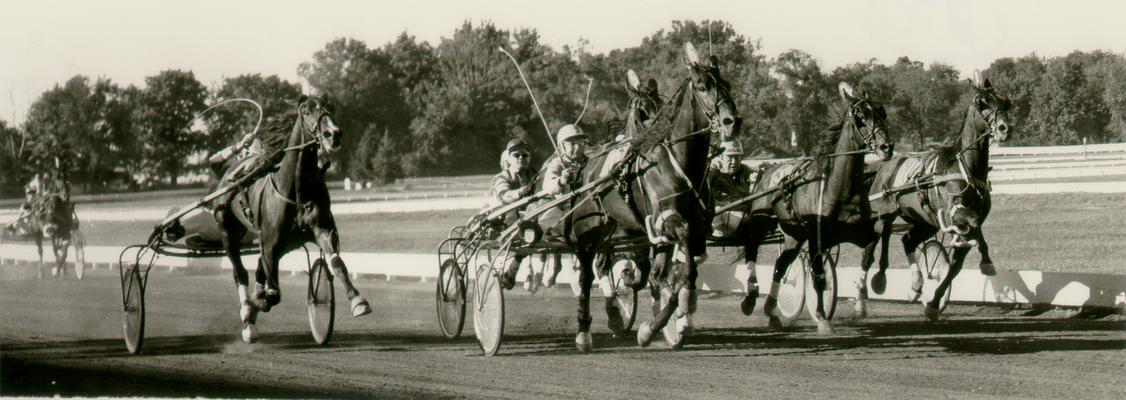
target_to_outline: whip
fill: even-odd
[[[531,88],[517,60],[507,51],[502,46],[497,48],[512,61],[516,68],[522,81],[527,89],[532,100],[535,109],[544,127],[550,143],[552,144],[553,148],[557,148],[549,128]]]

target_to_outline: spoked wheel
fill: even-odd
[[[944,246],[939,241],[931,240],[924,244],[922,251],[924,262],[923,269],[924,277],[923,294],[921,301],[928,303],[932,300],[936,289],[949,273],[950,270],[948,254]],[[949,301],[952,290],[952,284],[941,294],[938,310],[944,311]]]
[[[497,272],[488,264],[483,264],[478,267],[476,275],[474,297],[475,301],[474,308],[474,322],[475,334],[483,351],[486,356],[493,356],[499,350],[504,327],[504,297]]]
[[[143,342],[144,335],[145,313],[143,280],[138,267],[134,264],[125,274],[123,282],[125,295],[123,307],[123,330],[125,342],[128,350],[131,354],[137,354],[141,349]]]
[[[333,280],[327,264],[323,258],[317,258],[309,269],[309,279],[307,305],[311,333],[316,343],[324,346],[330,339],[333,332],[335,312],[335,298]]]
[[[781,281],[776,283],[779,287],[777,291],[777,302],[775,314],[782,327],[789,327],[800,315],[806,300],[807,271],[808,259],[803,252],[798,258],[801,265],[790,265]]]
[[[451,258],[445,260],[440,266],[439,274],[436,286],[436,298],[438,321],[441,329],[446,338],[455,339],[459,337],[462,331],[465,319],[466,295],[466,283],[464,274],[455,259]]]
[[[636,318],[637,300],[637,290],[632,287],[632,282],[640,278],[636,275],[636,271],[631,260],[620,260],[611,266],[611,281],[614,286],[615,300],[620,317],[623,322],[622,331],[614,333],[623,335],[631,330]]]
[[[836,266],[838,253],[832,250],[825,250],[820,255],[823,260],[823,269],[825,273],[825,288],[821,301],[821,305],[825,311],[826,319],[830,320],[833,318],[837,301],[837,291]],[[804,263],[804,266],[807,270],[806,275],[805,294],[806,300],[805,305],[808,313],[815,321],[817,318],[816,298],[817,294],[813,286],[813,273],[811,269],[811,263]]]
[[[85,250],[85,239],[81,232],[77,231],[72,232],[72,240],[75,251],[75,256],[74,269],[76,278],[80,280],[84,278],[85,256],[84,252]]]

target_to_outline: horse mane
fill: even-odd
[[[297,119],[297,109],[288,109],[283,113],[269,118],[258,137],[258,138],[263,147],[264,153],[268,155],[273,154],[283,154],[282,150],[288,145],[289,136]]]
[[[823,131],[817,145],[816,155],[824,155],[834,153],[836,150],[836,145],[839,140],[840,135],[843,130],[844,124],[843,122],[837,122]]]

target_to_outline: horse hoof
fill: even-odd
[[[934,322],[938,320],[941,312],[939,309],[932,307],[928,304],[924,304],[924,314],[930,322]]]
[[[240,318],[243,323],[250,323],[252,324],[256,322],[255,319],[257,311],[253,303],[248,301],[243,303],[240,307]]]
[[[677,331],[682,337],[686,337],[690,336],[694,334],[694,325],[692,319],[691,314],[685,314],[684,316],[677,318],[676,323]]]
[[[887,282],[886,275],[883,271],[879,271],[873,276],[871,284],[872,284],[872,289],[874,293],[882,295],[885,291]]]
[[[590,332],[580,332],[576,337],[576,346],[579,351],[584,352],[591,352],[593,348],[593,341]]]
[[[823,319],[817,321],[818,329],[818,334],[823,336],[832,335],[834,331],[830,321]]]
[[[607,325],[616,338],[625,334],[625,324],[616,305],[611,306],[608,302],[607,309],[607,314],[608,316]]]
[[[361,296],[357,296],[351,300],[351,304],[352,312],[353,317],[360,317],[371,313],[372,309],[366,299]]]
[[[271,288],[265,291],[265,300],[267,304],[271,307],[276,305],[280,303],[281,295],[279,290]]]
[[[774,329],[782,329],[787,328],[786,324],[779,318],[773,315],[769,316],[768,327]]]
[[[997,272],[993,264],[991,263],[980,263],[979,267],[981,274],[987,276],[995,276]]]
[[[651,343],[653,336],[653,330],[648,322],[643,322],[638,328],[638,334],[637,338],[639,346],[643,347],[647,347]]]
[[[242,340],[246,343],[251,344],[255,342],[257,338],[257,332],[256,325],[247,323],[244,326],[241,333]]]
[[[867,318],[867,311],[866,302],[861,299],[857,299],[854,304],[854,310],[859,318]]]
[[[746,316],[750,316],[753,312],[755,308],[757,300],[757,293],[751,294],[750,293],[744,297],[740,305],[741,312]]]
[[[913,302],[919,300],[922,294],[922,292],[921,288],[918,289],[912,288],[912,292],[909,294],[908,301]]]

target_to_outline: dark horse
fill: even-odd
[[[726,81],[721,78],[717,60],[713,55],[707,64],[701,63],[694,47],[688,42],[685,46],[686,61],[690,74],[679,87],[663,110],[672,110],[666,118],[657,116],[652,126],[632,139],[630,154],[613,169],[619,176],[618,185],[607,185],[592,195],[581,197],[574,205],[567,222],[570,227],[568,235],[581,268],[579,275],[580,291],[577,316],[579,328],[576,343],[580,350],[589,351],[592,347],[589,307],[591,287],[594,279],[593,262],[596,253],[608,250],[601,247],[616,233],[651,242],[661,247],[648,282],[656,303],[663,296],[667,301],[656,316],[653,324],[643,323],[638,330],[639,344],[646,345],[651,341],[653,331],[661,329],[677,311],[679,332],[686,336],[692,331],[690,317],[694,307],[697,256],[704,255],[706,237],[710,231],[711,205],[704,183],[711,148],[710,137],[713,132],[727,137],[736,134],[740,121]],[[606,157],[604,153],[591,158],[582,172],[584,184],[602,179]],[[674,245],[679,262],[673,262]]]
[[[241,305],[240,312],[244,325],[242,333],[244,341],[254,341],[257,311],[268,311],[280,301],[280,288],[278,284],[278,264],[282,255],[308,242],[315,242],[330,259],[333,275],[343,281],[355,317],[371,313],[370,307],[351,282],[346,267],[339,254],[339,240],[328,192],[318,160],[318,152],[331,153],[340,147],[342,134],[333,121],[332,108],[326,98],[309,98],[302,96],[294,105],[296,109],[269,128],[264,143],[268,148],[264,160],[244,160],[244,162],[258,162],[269,167],[280,157],[280,163],[276,170],[258,177],[250,184],[217,201],[212,207],[222,231],[222,242],[231,263]],[[259,236],[261,254],[256,272],[256,290],[252,297],[249,292],[247,272],[239,256],[244,236],[252,232]],[[222,181],[233,180],[230,176],[235,168],[230,168]]]
[[[819,331],[826,334],[832,330],[821,300],[826,284],[822,251],[845,242],[864,245],[876,239],[869,216],[866,188],[863,184],[864,153],[876,153],[886,160],[892,152],[885,125],[886,115],[881,105],[871,100],[866,93],[856,98],[850,85],[841,82],[839,92],[847,107],[840,124],[827,131],[816,156],[774,165],[761,173],[752,193],[764,193],[751,203],[747,241],[744,246],[745,259],[753,271],[759,247],[767,236],[780,226],[785,236],[783,248],[775,264],[771,288],[764,309],[774,327],[781,325],[781,320],[774,315],[780,283],[790,265],[798,255],[802,244],[808,241],[816,298]],[[757,287],[751,283],[742,310],[748,314],[753,310]]]
[[[51,270],[52,276],[59,277],[65,276],[66,264],[68,249],[74,240],[82,241],[79,231],[79,223],[67,194],[47,192],[34,202],[26,230],[36,242],[39,260],[37,274],[38,279],[43,279],[43,247],[44,241],[50,241],[55,257],[55,265]],[[78,270],[82,268],[81,253],[75,262],[76,274],[79,278]],[[81,246],[75,247],[81,252]]]
[[[948,272],[925,307],[926,317],[936,319],[941,311],[940,303],[942,296],[960,270],[970,247],[977,245],[981,255],[980,271],[986,275],[994,275],[995,271],[980,227],[991,209],[988,157],[990,138],[1007,141],[1010,129],[1007,116],[1010,101],[994,92],[991,82],[982,78],[979,72],[975,71],[973,85],[976,92],[967,110],[958,142],[930,152],[900,157],[881,163],[870,190],[872,209],[881,219],[875,228],[881,237],[880,268],[873,278],[873,291],[883,293],[886,286],[887,252],[893,221],[900,216],[911,228],[901,239],[914,277],[912,288],[916,299],[922,294],[922,273],[917,263],[916,248],[941,230],[952,234],[953,254]],[[855,309],[862,314],[866,312],[867,274],[874,258],[876,243],[871,243],[865,250],[861,276],[858,282],[858,297]],[[893,193],[884,192],[894,187],[932,181],[916,190]]]

